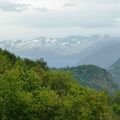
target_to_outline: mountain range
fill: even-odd
[[[44,58],[48,63],[49,66],[52,67],[61,67],[72,66],[76,66],[84,64],[92,64],[97,65],[104,68],[107,68],[117,60],[120,58],[119,52],[120,50],[120,38],[118,37],[111,37],[107,35],[106,35],[102,37],[98,35],[93,35],[95,36],[86,37],[88,36],[70,36],[62,38],[53,38],[41,37],[30,40],[8,40],[0,41],[0,47],[4,49],[6,49],[13,53],[14,53],[19,56],[26,58],[36,59],[40,58]]]

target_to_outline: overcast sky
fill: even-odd
[[[61,36],[61,37],[69,35],[84,35],[101,34],[99,35],[109,34],[115,36],[120,36],[120,0],[0,0],[0,40],[14,39],[31,39],[35,37],[44,36]]]

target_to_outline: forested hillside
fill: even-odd
[[[114,63],[114,64],[110,66],[108,70],[111,74],[112,75],[114,80],[119,83],[120,86],[120,59],[118,60]]]
[[[63,70],[72,72],[75,78],[81,85],[89,87],[95,89],[99,91],[99,90],[101,91],[102,90],[110,93],[111,92],[119,87],[118,86],[117,84],[113,79],[110,73],[106,70],[94,65],[83,65],[81,66],[73,67],[63,68]]]
[[[91,89],[83,87],[76,82],[70,72],[60,71],[53,71],[49,69],[46,62],[42,59],[34,61],[27,59],[22,59],[12,54],[5,50],[0,49],[0,119],[3,120],[119,120],[120,110],[120,92],[116,92],[115,97],[109,97],[103,92],[97,92]]]

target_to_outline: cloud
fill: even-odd
[[[91,31],[96,34],[101,32],[104,33],[112,33],[117,34],[120,30],[120,0],[67,0],[11,0],[0,0],[0,16],[1,14],[0,21],[0,30],[1,34],[0,36],[7,37],[9,37],[5,35],[13,36],[13,38],[23,36],[21,37],[26,36],[26,38],[33,36],[39,36],[39,34],[44,35],[50,34],[55,35],[59,34],[63,35],[65,34],[80,33],[78,34],[87,33],[92,33],[89,31]],[[24,11],[26,12],[21,12]]]
[[[15,23],[14,21],[10,24],[15,24],[19,26],[29,27],[34,28],[55,28],[59,27],[64,28],[68,27],[69,29],[72,27],[77,27],[94,28],[101,28],[105,27],[109,28],[114,26],[114,19],[120,17],[119,12],[120,14],[120,7],[115,2],[114,4],[112,3],[107,4],[107,3],[82,3],[77,5],[80,5],[76,7],[69,7],[69,9],[64,8],[60,8],[62,9],[58,11],[50,11],[51,10],[49,8],[45,7],[37,8],[38,11],[45,12],[47,13],[43,14],[42,14],[39,12],[23,15],[22,19],[18,18],[20,17],[15,18]],[[45,11],[49,11],[49,12],[47,12]]]
[[[83,2],[87,2],[92,3],[90,2],[95,3],[113,3],[111,2],[115,3],[120,2],[119,0],[64,0],[68,2],[70,1],[71,2],[78,3]]]
[[[65,8],[63,8],[63,6],[61,7],[60,8],[58,3],[61,1],[57,0],[55,8],[52,4],[49,3],[55,3],[55,0],[51,2],[50,0],[46,0],[42,2],[41,3],[40,0],[38,2],[34,2],[33,0],[33,6],[30,6],[28,11],[24,13],[17,15],[17,13],[13,16],[12,14],[12,18],[15,18],[13,19],[9,19],[7,15],[5,16],[4,14],[6,20],[5,24],[8,23],[7,25],[13,25],[27,27],[47,28],[51,28],[64,27],[62,28],[69,27],[80,27],[91,28],[112,27],[116,24],[113,23],[115,22],[114,19],[120,17],[119,12],[120,12],[120,8],[118,4],[116,3],[104,3],[106,0],[105,1],[101,0],[103,3],[99,1],[97,0],[92,0],[92,3],[86,1],[88,1],[89,0],[85,0],[85,2],[82,1],[84,0],[80,0],[83,2],[76,0],[75,1],[74,3],[73,0],[69,0],[69,2],[66,0],[65,0],[64,4],[60,4],[60,5],[64,5]],[[8,5],[9,7],[3,7],[4,9],[4,11],[21,11],[25,10],[29,2],[25,2],[17,3],[19,2],[13,3],[8,2],[11,4],[5,4],[6,6]],[[10,20],[7,21],[6,17]],[[69,7],[69,9],[68,9],[65,7]],[[111,0],[110,0],[111,2],[113,1]],[[43,13],[43,14],[41,13],[42,11]],[[1,3],[0,6],[2,5]],[[54,8],[56,9],[51,9]]]
[[[9,12],[21,12],[25,10],[26,10],[29,5],[27,4],[23,4],[15,3],[8,1],[0,1],[0,11]]]
[[[65,3],[64,5],[63,3],[63,7],[75,7],[79,5],[75,3]]]
[[[116,27],[120,27],[120,18],[116,18],[115,20],[114,18],[114,26]]]
[[[49,11],[47,7],[42,7],[40,8],[34,8],[33,10],[40,12],[48,12]]]

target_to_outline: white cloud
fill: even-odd
[[[20,12],[24,10],[26,10],[29,5],[27,4],[26,4],[20,3],[22,4],[12,2],[8,0],[9,1],[5,0],[4,1],[2,0],[0,2],[0,11],[7,12]]]
[[[31,9],[35,10],[33,9],[38,8],[36,9],[40,8],[46,8],[50,10],[58,10],[62,8],[62,5],[66,2],[63,0],[14,0],[14,2],[19,3],[26,4],[30,4],[31,5]]]
[[[67,34],[81,34],[86,32],[86,34],[89,32],[92,34],[97,32],[100,33],[112,33],[112,30],[114,30],[113,33],[117,32],[116,35],[120,31],[116,31],[120,28],[120,23],[118,18],[120,18],[120,5],[119,0],[0,0],[0,30],[2,38],[5,38],[7,33],[8,34],[14,37],[14,33],[16,37],[19,36],[27,38],[27,37],[31,36],[31,37],[36,35],[38,36],[43,34],[44,35],[53,35],[62,34],[60,35]]]
[[[79,5],[75,3],[65,3],[64,5],[63,3],[63,7],[75,7]]]
[[[120,18],[116,18],[115,20],[114,18],[114,24],[116,27],[120,27]]]
[[[42,8],[34,8],[35,11],[42,12],[48,12],[49,11],[48,8],[44,7],[40,7]]]

